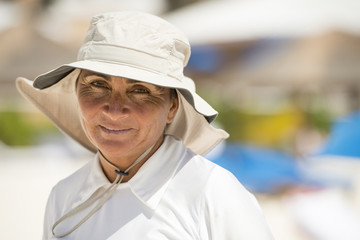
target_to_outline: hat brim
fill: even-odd
[[[78,142],[86,148],[93,152],[97,151],[96,147],[90,142],[82,128],[79,113],[78,103],[75,92],[75,82],[80,72],[80,68],[109,75],[124,77],[165,87],[174,88],[178,89],[179,103],[179,109],[173,121],[165,130],[165,134],[172,135],[183,141],[185,145],[198,154],[205,154],[223,139],[227,138],[228,134],[223,130],[214,128],[210,123],[216,116],[217,112],[191,88],[186,82],[175,79],[169,76],[161,76],[156,73],[151,74],[150,72],[145,70],[141,71],[128,66],[122,66],[106,63],[87,61],[81,61],[62,66],[54,70],[40,76],[33,82],[25,78],[17,78],[16,83],[18,91],[27,99],[37,107],[62,131]]]
[[[71,82],[76,81],[76,70],[66,77],[70,82],[65,81],[61,82],[63,84],[54,84],[52,87],[42,90],[33,87],[33,81],[20,77],[16,79],[16,86],[21,95],[26,99],[33,104],[51,120],[55,124],[57,128],[70,137],[92,152],[96,152],[95,146],[89,141],[82,128],[80,120],[79,121],[78,103],[76,96],[71,88]]]

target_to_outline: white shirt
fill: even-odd
[[[167,135],[162,145],[145,163],[131,180],[125,183],[121,183],[109,200],[89,219],[75,231],[63,239],[103,239],[114,240],[118,239],[137,240],[201,240],[239,240],[243,239],[258,240],[273,239],[267,226],[259,206],[254,196],[247,191],[230,172],[187,149],[181,142]],[[97,157],[70,176],[58,183],[53,189],[49,198],[46,210],[44,226],[44,239],[56,239],[52,236],[51,229],[55,221],[77,206],[105,189],[110,185],[101,168]],[[63,233],[69,230],[83,218],[94,206],[83,211],[62,222],[56,229],[56,233]]]

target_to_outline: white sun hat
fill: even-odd
[[[75,84],[81,70],[84,69],[108,75],[127,78],[178,90],[179,108],[173,122],[166,127],[165,134],[172,135],[183,141],[185,145],[198,154],[205,154],[223,139],[227,138],[228,134],[223,130],[214,128],[210,123],[216,118],[217,112],[195,92],[195,86],[192,80],[184,76],[183,71],[190,57],[190,46],[186,37],[172,25],[159,17],[139,12],[111,12],[97,15],[93,17],[87,34],[78,54],[78,61],[66,64],[39,76],[33,82],[20,76],[16,81],[17,88],[22,95],[40,109],[62,131],[93,152],[98,151],[87,137],[81,125],[78,102],[75,92]]]

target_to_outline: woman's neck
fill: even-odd
[[[99,157],[100,163],[104,172],[104,173],[110,182],[112,182],[116,179],[117,175],[118,174],[114,171],[117,169],[123,172],[131,166],[141,155],[140,155],[135,158],[131,160],[127,159],[123,160],[115,159],[117,160],[106,158],[99,150]],[[152,148],[149,153],[144,156],[143,155],[141,160],[128,170],[127,175],[125,175],[122,181],[122,182],[126,182],[130,180],[138,171],[141,167],[157,150],[160,147],[164,140],[164,137],[162,137],[153,146],[149,147]],[[127,166],[124,166],[124,162],[128,163]]]

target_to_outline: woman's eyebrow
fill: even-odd
[[[141,82],[136,80],[130,79],[127,78],[126,81],[126,83],[130,84],[141,83]]]

